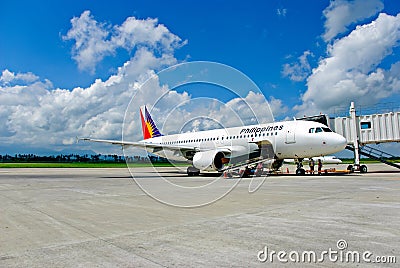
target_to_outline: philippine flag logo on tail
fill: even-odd
[[[144,139],[147,139],[155,137],[162,136],[162,135],[156,126],[151,116],[146,107],[147,106],[142,106],[140,109],[140,114],[142,126],[143,136]]]

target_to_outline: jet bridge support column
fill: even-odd
[[[350,120],[351,128],[351,132],[352,140],[354,148],[354,156],[355,162],[354,164],[357,168],[360,164],[359,143],[359,140],[357,126],[357,120],[355,106],[354,102],[351,102],[350,109],[350,114],[351,122]]]
[[[365,165],[360,165],[360,148],[359,137],[358,133],[359,133],[357,116],[356,115],[356,111],[354,102],[351,102],[350,109],[350,128],[353,146],[354,148],[354,167],[351,166],[351,165],[347,168],[352,171],[358,171],[362,173],[366,173],[367,171],[367,166]]]

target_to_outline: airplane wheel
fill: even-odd
[[[200,174],[200,170],[194,167],[190,166],[187,168],[187,172],[188,176],[199,176]]]
[[[360,168],[360,173],[367,173],[367,166],[365,165],[361,165]]]
[[[296,170],[296,175],[303,176],[305,175],[305,170],[301,168],[300,168]]]

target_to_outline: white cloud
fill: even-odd
[[[268,102],[271,110],[275,118],[278,117],[280,117],[284,115],[288,112],[289,108],[283,104],[282,100],[276,98],[272,96],[271,95]]]
[[[142,139],[142,133],[138,107],[146,104],[150,109],[157,99],[163,96],[152,112],[154,120],[164,133],[177,133],[182,128],[184,123],[189,121],[194,117],[203,115],[209,117],[227,127],[240,124],[232,114],[238,113],[244,124],[256,123],[254,116],[248,108],[248,104],[258,116],[261,122],[272,120],[264,116],[268,111],[264,96],[258,93],[249,92],[244,100],[237,98],[226,103],[220,103],[216,100],[212,100],[207,106],[190,97],[187,93],[179,93],[159,84],[157,78],[145,88],[139,86],[151,76],[156,76],[154,71],[176,63],[176,59],[168,54],[158,57],[151,51],[141,47],[136,53],[134,57],[119,68],[117,73],[104,81],[98,79],[90,86],[86,88],[74,88],[73,90],[57,89],[48,81],[41,81],[22,86],[18,85],[0,87],[0,122],[3,126],[0,131],[0,143],[23,147],[27,149],[31,147],[55,149],[78,148],[92,149],[102,154],[121,153],[120,147],[114,146],[89,143],[81,143],[73,145],[76,136],[110,139],[121,139],[123,122],[126,109],[131,100],[124,129],[124,139],[134,141]],[[197,125],[197,129],[207,129],[216,127],[210,121]],[[273,103],[280,103],[274,99]],[[169,113],[174,109],[174,113]]]
[[[129,17],[120,25],[111,26],[105,23],[100,23],[95,20],[89,11],[84,11],[80,17],[74,17],[71,21],[72,27],[63,38],[65,40],[71,40],[75,41],[72,51],[73,59],[77,62],[78,66],[81,70],[88,70],[94,73],[97,63],[102,61],[104,57],[115,54],[118,48],[123,48],[130,52],[138,48],[145,47],[160,54],[168,54],[172,52],[177,48],[185,44],[180,38],[172,33],[163,25],[158,23],[158,19],[149,19],[141,20],[134,17]]]
[[[178,63],[173,53],[182,43],[180,38],[172,34],[163,25],[157,25],[157,20],[149,19],[141,21],[130,17],[120,26],[111,27],[97,22],[91,17],[89,12],[84,12],[80,17],[72,20],[72,27],[66,38],[75,40],[74,55],[81,67],[93,67],[103,57],[113,52],[116,47],[131,49],[135,46],[133,57],[117,69],[116,73],[104,81],[98,79],[87,88],[78,87],[71,90],[55,88],[49,80],[42,79],[31,73],[15,73],[9,70],[3,70],[0,80],[0,125],[0,144],[5,144],[26,149],[31,148],[39,148],[53,150],[71,148],[71,151],[78,148],[96,151],[100,153],[121,153],[120,147],[87,143],[73,144],[76,136],[109,139],[120,139],[122,135],[122,127],[126,109],[130,102],[124,133],[124,139],[136,141],[142,138],[141,125],[138,108],[142,105],[152,106],[159,97],[164,96],[154,108],[152,115],[158,126],[166,133],[176,133],[182,128],[184,123],[189,121],[194,117],[204,115],[220,123],[225,127],[236,126],[241,123],[231,114],[238,114],[244,125],[256,123],[253,112],[257,115],[260,122],[268,122],[272,120],[263,95],[259,93],[249,92],[244,99],[237,98],[225,103],[213,100],[204,105],[191,97],[186,93],[179,93],[159,84],[157,78],[146,88],[141,88],[142,84],[159,70]],[[216,127],[211,121],[201,123],[193,121],[193,128],[204,129]],[[280,100],[271,98],[272,109],[285,110]],[[111,49],[104,44],[112,44]]]
[[[124,114],[129,102],[134,95],[133,105],[137,107],[150,101],[165,89],[155,88],[150,92],[142,92],[138,90],[140,84],[144,82],[150,74],[154,74],[154,70],[176,63],[176,59],[171,56],[165,56],[157,57],[143,47],[135,55],[132,59],[119,68],[117,73],[105,81],[98,79],[88,88],[76,88],[71,91],[63,89],[56,89],[49,81],[37,82],[22,86],[18,85],[0,87],[0,122],[3,127],[0,131],[0,142],[4,144],[12,144],[29,147],[56,148],[66,148],[62,145],[71,144],[75,136],[87,136],[114,139],[120,139]],[[136,122],[134,134],[135,140],[139,140],[141,136],[138,111],[130,115]],[[173,98],[166,101],[166,105],[174,105],[176,101],[180,101],[180,95],[176,94]],[[106,147],[105,152],[121,152],[119,147]],[[88,148],[97,148],[92,144],[80,144]]]
[[[332,0],[327,8],[323,12],[324,17],[326,18],[325,26],[325,32],[323,35],[324,40],[327,42],[331,41],[334,38],[339,34],[347,32],[349,30],[348,28],[351,24],[363,21],[363,20],[371,17],[383,10],[384,4],[379,0],[356,0],[352,1],[340,0]]]
[[[15,73],[10,71],[7,69],[6,69],[2,71],[2,74],[0,78],[0,85],[8,85],[14,83],[31,83],[36,81],[40,78],[39,77],[29,72],[30,73],[19,73],[15,74]]]
[[[328,45],[328,57],[320,61],[318,67],[313,70],[312,74],[307,80],[308,89],[302,97],[303,104],[296,107],[300,114],[306,113],[309,114],[329,111],[333,107],[345,104],[346,105],[352,100],[356,100],[359,104],[370,105],[377,103],[380,100],[400,91],[400,86],[399,82],[400,76],[399,68],[400,62],[395,63],[388,69],[379,66],[385,58],[392,57],[393,48],[399,46],[400,38],[400,14],[393,16],[381,13],[376,20],[366,25],[358,26],[349,35],[338,40],[332,45]]]
[[[36,82],[23,86],[16,85],[0,87],[0,123],[4,126],[0,130],[0,143],[24,147],[26,149],[31,147],[55,149],[78,148],[92,149],[99,153],[107,154],[112,153],[121,153],[120,147],[108,145],[104,146],[92,143],[81,143],[73,145],[76,136],[110,139],[121,139],[123,122],[126,109],[131,100],[124,128],[124,139],[134,141],[142,139],[141,123],[139,119],[139,107],[146,104],[150,109],[158,99],[163,96],[153,109],[152,114],[156,123],[164,133],[176,133],[188,122],[194,117],[201,116],[209,117],[227,127],[240,125],[241,121],[245,124],[257,123],[254,119],[254,115],[248,107],[250,106],[261,122],[271,121],[268,109],[265,103],[264,96],[259,93],[249,92],[244,99],[236,98],[225,104],[213,99],[205,105],[192,98],[186,93],[179,93],[159,84],[158,79],[152,79],[146,88],[140,86],[151,76],[157,77],[154,70],[176,63],[176,59],[171,56],[158,56],[142,47],[136,53],[134,57],[119,68],[117,73],[104,81],[98,79],[90,86],[86,88],[74,88],[73,90],[57,89],[48,81]],[[210,121],[200,123],[193,122],[193,129],[209,129],[217,126]],[[273,107],[281,107],[279,100],[272,99]],[[234,115],[239,113],[240,121]]]
[[[64,38],[66,40],[74,40],[73,55],[80,68],[94,70],[96,64],[106,56],[114,53],[117,48],[121,47],[130,51],[134,56],[117,70],[116,74],[112,75],[105,81],[98,79],[90,86],[86,88],[77,87],[72,90],[55,88],[49,80],[40,81],[38,77],[31,73],[15,73],[7,69],[2,72],[0,79],[0,124],[4,127],[0,128],[0,144],[13,144],[17,146],[48,148],[56,149],[72,143],[75,136],[87,136],[112,139],[121,139],[124,114],[129,102],[134,95],[133,105],[137,107],[147,103],[166,89],[156,88],[150,91],[141,92],[138,88],[147,78],[158,70],[177,63],[174,53],[175,49],[184,44],[179,37],[171,33],[165,26],[158,24],[156,19],[138,20],[132,17],[127,19],[121,26],[112,26],[99,23],[93,19],[89,11],[85,11],[77,18],[71,19],[72,27]],[[141,137],[138,110],[130,116],[135,119],[134,138],[138,141]],[[172,106],[183,98],[188,97],[183,94],[176,94],[173,98],[166,99],[166,105]],[[120,152],[120,147],[104,147],[106,152]],[[95,144],[80,144],[86,148],[96,148]]]
[[[276,9],[276,14],[279,16],[286,17],[287,13],[287,9],[285,8],[280,8]]]
[[[295,81],[302,81],[304,80],[310,75],[311,71],[311,67],[308,61],[307,57],[309,56],[313,57],[313,55],[310,51],[306,51],[298,58],[298,62],[296,62],[289,64],[284,64],[283,66],[282,75],[285,77],[289,77],[290,80]]]

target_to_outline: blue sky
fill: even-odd
[[[245,1],[203,1],[196,4],[194,0],[184,4],[179,1],[111,1],[21,1],[8,1],[1,4],[0,30],[6,41],[1,43],[1,69],[7,69],[17,72],[32,72],[42,78],[50,79],[56,87],[71,89],[78,86],[87,87],[97,78],[105,79],[131,57],[128,51],[120,51],[114,56],[107,57],[97,67],[95,73],[79,70],[71,57],[72,42],[65,41],[61,38],[71,27],[70,18],[80,16],[83,11],[89,10],[96,20],[114,25],[122,23],[127,17],[134,16],[140,19],[156,18],[173,33],[188,41],[186,45],[176,51],[176,58],[183,60],[206,60],[220,62],[234,67],[249,75],[261,88],[267,89],[274,85],[286,86],[281,74],[282,64],[288,62],[287,57],[299,57],[306,49],[315,48],[323,28],[321,12],[329,3],[329,1],[315,1],[308,7],[297,1],[255,1],[251,4]]]
[[[0,6],[0,73],[0,124],[7,126],[0,132],[0,140],[5,151],[18,144],[26,148],[47,148],[51,150],[63,150],[72,144],[71,137],[88,135],[104,138],[120,138],[122,117],[129,98],[135,90],[133,83],[142,81],[140,75],[149,71],[158,71],[173,64],[186,61],[215,61],[234,67],[252,79],[271,103],[272,109],[278,119],[299,115],[333,111],[336,106],[348,107],[350,100],[369,106],[390,101],[399,101],[400,80],[400,4],[397,0],[312,1],[124,1],[1,1]],[[137,23],[139,30],[131,32],[121,26],[126,22]],[[109,85],[112,76],[123,77],[115,84]],[[81,38],[80,33],[90,33],[92,38]],[[158,40],[152,38],[160,32],[164,35]],[[181,90],[177,99],[186,99]],[[78,41],[82,42],[84,49],[77,47]],[[110,96],[115,97],[115,102],[109,101]],[[78,24],[73,27],[73,18]],[[130,38],[139,38],[134,43]],[[139,133],[132,138],[141,138]],[[79,108],[72,106],[80,102]]]

